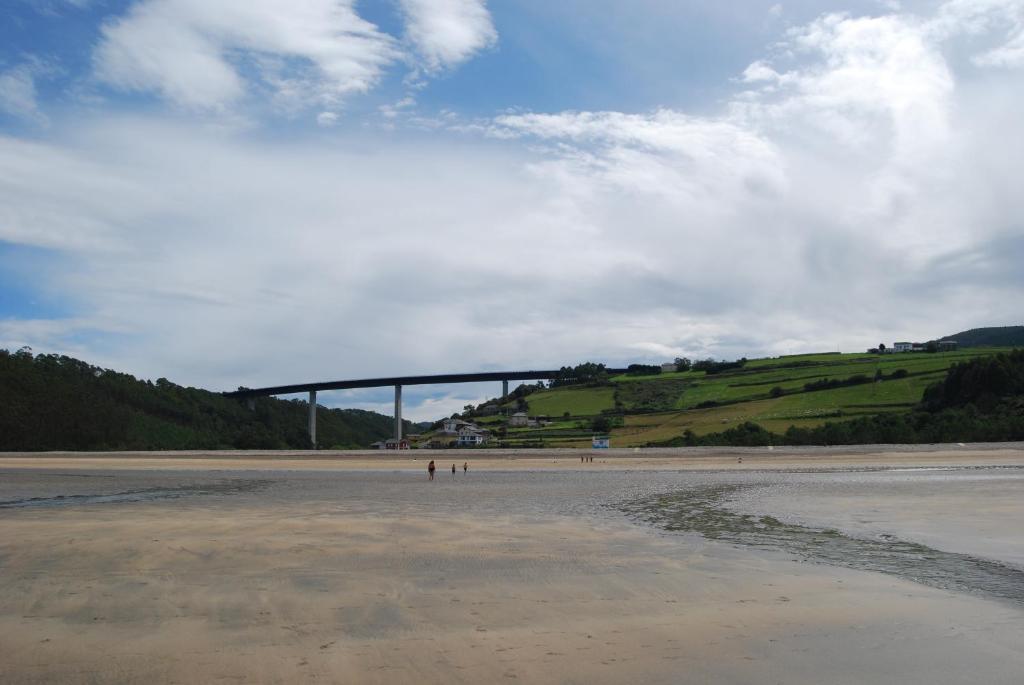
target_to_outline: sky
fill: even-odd
[[[858,350],[894,340],[926,340],[973,327],[1024,324],[1024,0],[736,0],[4,0],[0,13],[0,348],[68,354],[102,367],[214,390],[363,377],[557,367],[591,360],[608,364]],[[496,384],[406,388],[405,418],[434,420],[501,392]],[[321,393],[322,405],[391,411],[391,389]]]

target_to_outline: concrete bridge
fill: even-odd
[[[256,397],[309,392],[309,422],[308,427],[311,444],[316,445],[316,401],[318,391],[394,386],[395,404],[394,439],[402,439],[402,387],[406,385],[425,385],[471,383],[502,381],[502,399],[507,398],[509,381],[538,380],[549,380],[559,377],[560,370],[531,370],[410,376],[317,382],[251,389],[247,388],[221,393],[225,396],[248,400],[250,408],[254,408]],[[625,373],[627,369],[612,369],[606,371],[611,375]]]

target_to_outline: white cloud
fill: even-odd
[[[497,42],[498,35],[484,0],[400,0],[406,22],[406,37],[421,57],[427,71],[431,72],[453,67],[464,62],[476,53],[492,46]]]
[[[930,147],[941,141],[948,131],[948,99],[953,87],[953,78],[937,45],[929,43],[923,27],[913,19],[893,15],[878,17],[855,18],[839,14],[831,14],[790,32],[789,49],[821,57],[782,74],[777,79],[786,89],[767,91],[750,113],[757,120],[769,119],[776,126],[789,124],[794,130],[812,125],[851,147],[859,147],[876,138],[881,126],[891,127],[893,141],[908,153],[917,146]],[[768,66],[759,61],[747,69],[757,75],[765,75]]]
[[[325,111],[319,113],[316,118],[318,125],[325,127],[330,127],[337,123],[338,119],[338,115],[333,112]]]
[[[776,82],[782,79],[782,75],[780,74],[763,61],[757,61],[749,65],[744,71],[742,77],[742,81],[746,83],[769,82]]]
[[[76,119],[64,137],[41,143],[0,137],[0,239],[59,251],[67,257],[44,283],[67,298],[74,317],[49,323],[6,321],[0,327],[0,346],[72,351],[99,364],[211,388],[265,385],[316,379],[556,365],[587,359],[610,362],[863,348],[898,335],[925,338],[992,323],[1019,323],[1024,277],[1016,266],[1024,250],[1024,196],[1018,191],[1024,148],[1017,117],[1024,99],[1011,72],[995,69],[976,82],[965,82],[973,56],[1005,43],[1006,20],[977,24],[970,35],[939,32],[936,18],[900,14],[875,17],[829,15],[789,33],[778,51],[755,63],[737,96],[718,114],[695,116],[676,111],[513,113],[454,131],[448,112],[397,138],[336,129],[281,141],[254,133],[224,133],[196,124],[137,118]],[[475,397],[454,392],[419,399],[425,419]],[[966,55],[946,48],[953,35],[972,39]],[[386,396],[362,400],[387,410]],[[412,108],[409,100],[381,113]]]
[[[714,197],[728,196],[729,200],[779,193],[786,183],[784,165],[773,144],[753,132],[726,121],[694,117],[668,110],[659,110],[647,116],[614,112],[568,112],[557,114],[516,114],[497,117],[492,132],[500,136],[529,135],[549,140],[568,141],[580,145],[564,157],[575,167],[587,169],[602,181],[641,192],[662,194],[676,203],[686,201],[699,205],[709,205]]]
[[[403,418],[412,421],[432,421],[463,411],[467,404],[477,405],[500,395],[500,384],[495,382],[487,384],[476,383],[438,386],[404,386],[403,391]],[[360,408],[388,415],[393,414],[394,403],[391,387],[371,390],[332,391],[318,394],[318,403],[325,406],[343,408]]]
[[[941,6],[937,14],[928,24],[930,30],[937,40],[946,40],[961,35],[987,38],[988,45],[974,55],[973,62],[981,67],[1024,67],[1024,0],[951,0]],[[994,35],[996,45],[990,45]]]
[[[394,40],[357,15],[352,0],[141,0],[123,16],[105,25],[94,58],[97,77],[111,85],[128,90],[153,91],[182,106],[203,109],[225,109],[256,88],[267,89],[285,109],[314,105],[332,107],[348,94],[368,91],[379,79],[385,67],[400,56]]]
[[[977,64],[984,66],[1015,67],[1024,67],[1024,32],[1023,30],[1002,46],[978,56],[975,60]]]
[[[402,59],[419,64],[412,77],[422,84],[422,75],[455,67],[496,42],[498,36],[483,0],[401,0],[406,42],[418,56],[405,55],[398,41],[358,15],[354,0],[139,0],[123,15],[105,24],[93,59],[98,80],[120,89],[155,93],[185,108],[225,112],[249,96],[264,95],[280,110],[289,114],[315,106],[329,112],[337,108],[345,97],[370,90],[379,82],[388,67]]]
[[[1024,20],[1024,0],[953,0],[940,6],[932,16],[897,13],[865,17],[829,13],[805,26],[791,29],[786,40],[776,47],[776,58],[754,62],[747,69],[742,80],[752,87],[732,103],[731,120],[812,156],[827,169],[847,169],[856,181],[835,179],[856,193],[844,220],[853,232],[874,225],[887,225],[887,232],[878,238],[894,249],[910,250],[923,262],[946,250],[967,247],[981,229],[967,218],[958,199],[958,183],[974,184],[954,170],[965,156],[977,155],[976,140],[962,128],[974,123],[963,118],[969,90],[962,87],[958,97],[957,79],[970,79],[969,65],[954,59],[953,41],[970,40],[975,65],[1013,66]],[[947,193],[935,197],[935,188],[948,188]],[[779,62],[793,64],[787,70],[777,66]]]
[[[391,104],[384,104],[377,109],[385,120],[393,120],[404,114],[408,113],[410,109],[416,107],[416,99],[410,96],[406,96]]]
[[[36,61],[30,61],[0,72],[0,110],[20,119],[38,124],[44,124],[48,121],[45,115],[41,112],[37,98],[35,82],[36,76],[45,70],[42,64]]]

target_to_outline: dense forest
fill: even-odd
[[[12,353],[0,349],[0,451],[87,450],[271,449],[310,448],[307,431],[308,405],[305,401],[260,398],[252,412],[244,402],[199,389],[179,386],[163,378],[154,382],[139,380],[130,375],[92,366],[69,356],[33,354],[28,348]],[[317,435],[320,448],[357,448],[391,436],[394,419],[367,410],[318,408]]]
[[[950,368],[945,379],[927,388],[920,404],[910,413],[890,413],[825,424],[814,428],[791,427],[783,434],[772,433],[755,423],[747,422],[725,431],[699,436],[687,431],[683,436],[658,444],[667,446],[718,445],[741,446],[790,445],[903,444],[957,442],[992,442],[1024,440],[1024,348],[957,364]]]

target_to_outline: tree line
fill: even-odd
[[[304,449],[311,446],[307,432],[308,405],[305,401],[258,398],[254,411],[248,409],[244,402],[201,389],[179,386],[163,378],[154,381],[140,380],[131,375],[97,367],[64,355],[33,354],[27,347],[12,353],[0,348],[0,451],[96,450]],[[319,446],[331,448],[357,448],[391,436],[394,419],[368,410],[317,408],[317,431]]]

